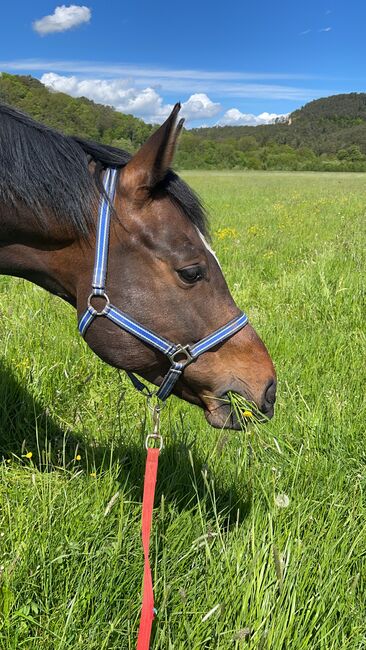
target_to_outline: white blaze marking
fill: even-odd
[[[213,256],[221,269],[221,265],[215,252],[210,246],[204,236],[201,232],[197,226],[195,226],[196,229],[199,236],[205,247]]]

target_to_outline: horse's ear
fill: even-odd
[[[163,180],[172,162],[178,137],[184,123],[184,119],[180,120],[176,127],[177,116],[181,106],[178,102],[167,119],[148,139],[132,158],[125,167],[122,174],[122,182],[123,192],[128,198],[142,200],[149,195],[151,191],[159,182]]]

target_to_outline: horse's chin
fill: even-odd
[[[239,420],[236,413],[232,409],[230,405],[224,403],[211,410],[206,408],[205,408],[204,412],[207,421],[212,427],[222,429],[241,430],[245,430],[247,425],[246,421],[242,420]]]

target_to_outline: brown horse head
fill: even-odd
[[[109,249],[107,291],[112,303],[142,324],[175,343],[193,344],[237,316],[239,311],[233,300],[216,257],[205,239],[205,222],[197,198],[170,169],[176,143],[183,121],[175,124],[180,105],[176,105],[168,119],[148,140],[121,171],[115,202],[115,216]],[[255,404],[258,409],[269,418],[273,415],[276,381],[272,362],[264,345],[249,323],[245,328],[201,357],[186,368],[174,391],[180,397],[204,408],[207,419],[213,426],[239,428],[241,423],[233,416],[226,396],[229,391],[236,392]],[[87,342],[102,359],[115,366],[136,372],[156,385],[160,384],[170,365],[164,356],[118,328],[106,319],[98,318],[90,327],[86,335]],[[79,284],[77,299],[78,311],[83,312],[90,289],[91,268]]]
[[[119,150],[61,135],[13,109],[0,105],[0,272],[29,279],[63,298],[77,308],[79,316],[84,312],[90,292],[94,261],[97,188],[104,170],[107,166],[120,168],[110,238],[106,289],[112,303],[144,326],[175,343],[194,344],[238,315],[239,311],[229,291],[217,259],[207,243],[204,213],[196,196],[170,168],[182,121],[177,124],[178,104],[169,117],[132,158]],[[231,391],[242,395],[268,417],[273,416],[276,378],[270,355],[249,323],[233,336],[201,356],[187,367],[174,390],[176,395],[203,408],[210,424],[217,427],[239,428],[241,424],[232,414],[226,396]],[[170,365],[163,355],[119,328],[106,318],[100,317],[94,320],[86,332],[86,341],[103,360],[116,367],[136,372],[159,386]]]

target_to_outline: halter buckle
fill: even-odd
[[[177,363],[181,363],[184,367],[191,363],[194,359],[190,352],[189,345],[182,346],[181,344],[178,344],[173,352],[167,355],[172,364]],[[180,359],[178,358],[184,356]]]
[[[110,306],[110,300],[108,296],[105,292],[98,294],[94,292],[92,292],[89,296],[87,302],[89,311],[95,316],[101,316],[105,315],[108,311]],[[102,310],[98,311],[92,304],[92,299],[94,298],[100,298],[105,300],[105,304]]]

